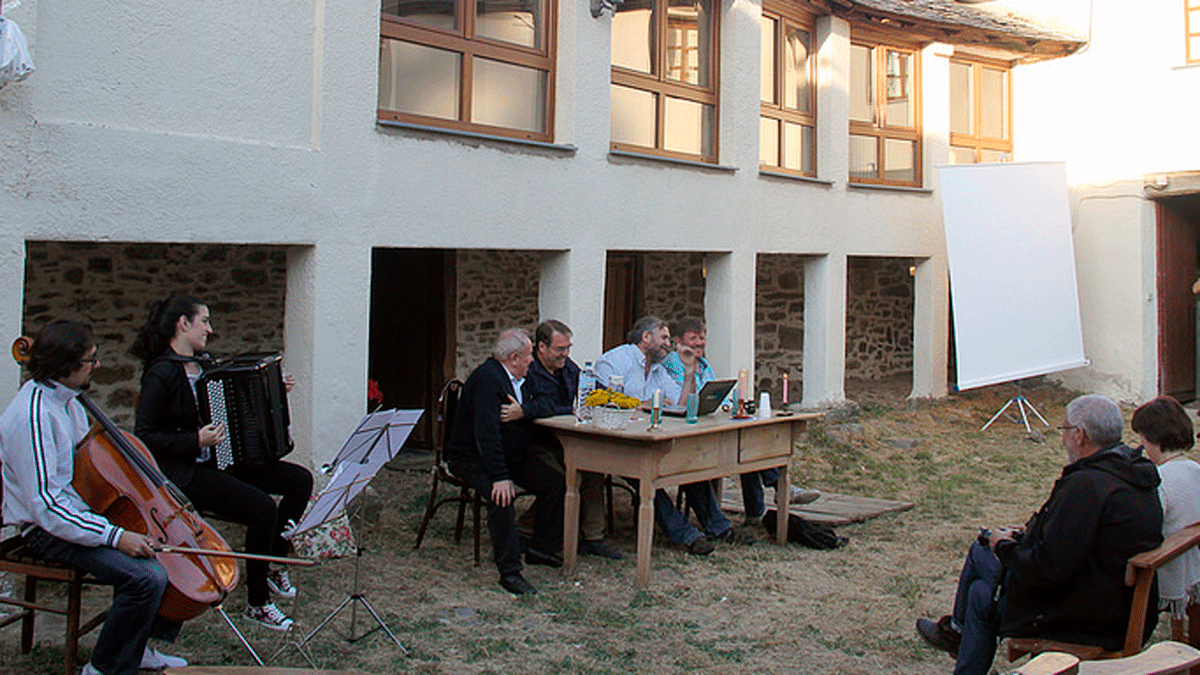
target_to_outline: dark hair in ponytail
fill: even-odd
[[[174,338],[176,327],[181,316],[190,320],[195,317],[204,303],[191,296],[183,294],[176,294],[169,297],[166,301],[156,302],[151,306],[147,322],[138,333],[131,347],[131,353],[146,364],[161,355],[168,349],[170,341]]]

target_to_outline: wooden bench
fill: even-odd
[[[1061,652],[1046,652],[1036,657],[1023,666],[1013,671],[1008,675],[1166,675],[1182,673],[1200,663],[1200,651],[1188,645],[1175,642],[1163,642],[1152,645],[1144,651],[1134,656],[1101,661],[1081,662],[1077,656]]]
[[[35,612],[48,612],[65,616],[66,624],[64,643],[64,674],[75,675],[79,637],[86,634],[103,623],[108,610],[102,611],[81,626],[82,586],[86,583],[98,583],[95,579],[86,576],[76,568],[44,560],[31,553],[25,546],[20,537],[12,537],[0,543],[0,572],[25,575],[23,599],[0,597],[0,603],[17,606],[22,609],[0,621],[0,629],[18,621],[22,621],[21,654],[27,654],[32,650]],[[37,585],[39,580],[63,582],[67,584],[67,603],[65,608],[37,602]]]
[[[1150,593],[1158,569],[1200,543],[1200,522],[1179,530],[1170,536],[1157,548],[1130,558],[1126,566],[1125,584],[1134,588],[1134,593],[1124,647],[1119,651],[1109,651],[1095,645],[1078,644],[1038,638],[1009,638],[1008,643],[1008,660],[1013,661],[1027,654],[1040,654],[1044,652],[1059,652],[1073,655],[1082,661],[1098,659],[1113,659],[1137,655],[1142,650],[1145,621],[1148,611],[1158,611],[1157,607],[1149,608]],[[1189,629],[1194,635],[1199,628],[1194,621]],[[1192,670],[1194,675],[1200,675],[1200,666]],[[1193,638],[1191,646],[1200,646]]]

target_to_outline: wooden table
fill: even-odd
[[[567,415],[541,419],[536,422],[553,430],[563,445],[566,476],[564,523],[564,573],[572,573],[577,563],[579,503],[579,471],[588,471],[637,479],[640,483],[637,522],[637,569],[635,583],[638,588],[645,588],[649,582],[651,548],[654,522],[653,499],[656,489],[778,467],[780,475],[776,497],[777,513],[788,514],[789,496],[789,464],[796,440],[809,419],[819,417],[820,413],[799,414],[765,419],[734,420],[719,412],[688,425],[682,418],[664,417],[660,428],[647,431],[649,414],[639,412],[623,428],[616,430],[601,429],[592,424],[578,424],[573,416]],[[786,542],[788,518],[778,519],[776,538],[781,544]]]

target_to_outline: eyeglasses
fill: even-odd
[[[95,365],[100,362],[100,358],[98,354],[89,357],[85,357],[80,359],[81,363],[86,364],[90,364]]]

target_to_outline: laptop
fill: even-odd
[[[713,380],[706,383],[699,392],[698,416],[704,416],[712,413],[717,409],[736,383],[734,379],[726,380]],[[667,416],[686,417],[686,405],[675,405],[662,407],[662,413]]]

